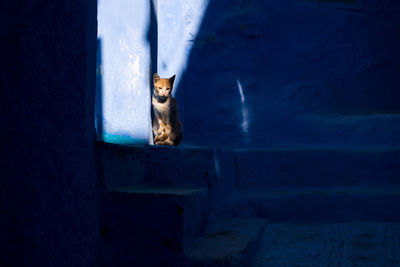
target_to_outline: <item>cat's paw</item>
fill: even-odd
[[[162,141],[166,141],[164,140],[168,139],[169,135],[165,133],[161,134],[163,135],[160,135],[158,140]]]
[[[165,128],[159,128],[157,132],[157,134],[158,136],[162,134],[165,130]]]
[[[154,139],[155,144],[156,142],[161,141],[160,138],[161,138],[160,135],[157,135]]]
[[[155,142],[156,145],[164,145],[171,146],[175,144],[171,141],[172,140],[167,139],[169,140],[159,141]]]
[[[160,135],[157,135],[154,139],[154,141],[155,143],[159,141],[160,142],[165,141],[168,137],[168,135],[164,133]]]
[[[157,140],[156,142],[155,140],[155,145],[164,145],[165,141]]]

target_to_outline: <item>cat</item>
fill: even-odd
[[[161,78],[156,72],[153,76],[154,91],[153,92],[152,101],[154,116],[152,126],[154,137],[155,135],[154,142],[157,145],[178,145],[182,138],[182,124],[179,117],[177,101],[172,97],[171,93],[173,88],[173,84],[175,79],[175,75],[169,78]]]

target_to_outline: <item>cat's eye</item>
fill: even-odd
[[[168,92],[170,89],[171,88],[167,88]]]
[[[159,90],[163,89],[161,88],[163,87],[158,87]]]

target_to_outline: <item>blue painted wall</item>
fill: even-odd
[[[180,90],[185,90],[179,84],[187,67],[188,59],[194,44],[194,41],[198,33],[209,2],[209,0],[176,0],[172,1],[157,1],[158,52],[157,69],[162,77],[170,77],[175,74],[176,76],[173,93],[174,96]]]
[[[97,98],[96,123],[101,139],[108,142],[119,143],[148,143],[151,136],[150,128],[150,82],[152,63],[152,57],[156,57],[156,51],[152,51],[152,45],[155,46],[152,28],[152,24],[155,17],[152,1],[148,0],[132,1],[125,0],[116,2],[108,1],[98,1],[98,34],[99,38],[98,71],[97,95],[102,97]]]
[[[100,68],[101,100],[97,113],[101,112],[102,117],[97,119],[104,140],[116,143],[147,143],[150,138],[150,92],[152,88],[149,74],[157,71],[163,77],[177,76],[173,93],[177,97],[184,126],[184,145],[209,145],[244,148],[259,147],[375,147],[400,145],[399,87],[400,83],[400,35],[399,3],[390,0],[378,1],[302,0],[268,1],[254,0],[250,1],[234,0],[213,1],[203,0],[151,1],[144,0],[137,2],[121,1],[116,4],[99,1]]]
[[[400,3],[396,1],[349,1],[355,4],[345,4],[341,1],[254,0],[250,1],[235,0],[209,1],[196,37],[180,36],[183,40],[194,47],[190,50],[183,75],[176,93],[181,109],[184,127],[184,144],[213,145],[233,147],[291,147],[312,146],[335,147],[396,146],[400,145],[399,101],[400,69]],[[180,24],[189,23],[181,18]],[[159,47],[163,47],[163,43],[159,41]]]

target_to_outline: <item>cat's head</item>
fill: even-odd
[[[156,72],[153,76],[154,92],[155,95],[161,99],[165,100],[171,96],[173,85],[175,79],[175,75],[169,78],[160,78],[160,77]]]

